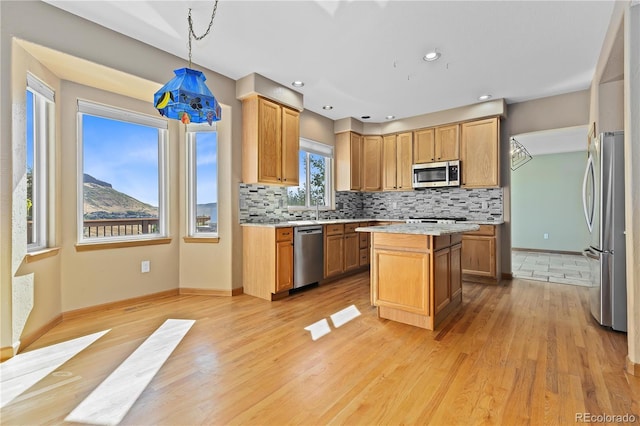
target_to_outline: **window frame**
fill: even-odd
[[[307,165],[309,165],[309,154],[315,154],[325,157],[325,204],[322,206],[318,206],[318,209],[324,211],[333,210],[335,207],[335,189],[333,183],[334,155],[334,147],[323,143],[304,138],[300,138],[299,151],[307,154]],[[314,210],[317,208],[310,201],[310,182],[311,172],[310,167],[307,167],[305,181],[306,181],[305,202],[305,206],[297,206],[287,205],[288,211],[303,211]],[[288,198],[288,188],[287,190],[287,200]]]
[[[27,244],[27,253],[40,251],[49,247],[51,239],[50,235],[51,223],[49,203],[51,199],[50,195],[51,159],[52,146],[55,140],[55,91],[48,86],[31,73],[26,74],[25,107],[27,100],[27,91],[32,94],[33,104],[33,118],[32,122],[33,140],[32,198],[32,225],[33,241]],[[25,148],[26,146],[26,132],[25,134]]]
[[[204,123],[202,124],[190,124],[186,126],[185,139],[186,137],[186,200],[187,206],[186,210],[187,214],[187,236],[190,238],[219,238],[220,226],[218,204],[218,196],[216,196],[217,215],[218,219],[216,228],[217,232],[198,232],[197,227],[197,159],[196,155],[197,133],[216,133],[216,158],[218,158],[219,150],[219,138],[220,134],[216,122],[211,125]],[[219,162],[216,167],[217,194],[219,187],[219,179],[220,173]]]
[[[169,140],[167,120],[154,117],[142,113],[83,99],[77,99],[77,217],[77,240],[78,246],[122,242],[129,242],[155,240],[165,240],[169,235],[168,204],[169,197],[168,178],[168,146]],[[102,118],[134,124],[156,128],[158,132],[158,232],[151,234],[144,234],[102,237],[84,237],[84,156],[83,115],[90,115]]]

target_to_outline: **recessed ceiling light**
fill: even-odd
[[[368,119],[372,118],[368,115],[365,115],[361,116],[361,119]]]
[[[423,60],[428,62],[437,60],[438,59],[441,57],[441,53],[436,50],[434,50],[424,55]]]
[[[292,86],[297,87],[302,87],[304,86],[304,82],[300,81],[294,81],[293,83],[292,81]]]
[[[489,94],[484,94],[480,96],[479,95],[478,100],[483,101],[485,101],[491,98],[493,96]]]
[[[333,108],[333,106],[329,105],[324,105],[322,108],[325,110],[332,110]]]
[[[387,120],[391,120],[395,119],[395,116],[393,115],[389,115],[385,117]]]

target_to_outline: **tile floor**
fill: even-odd
[[[544,252],[512,251],[512,252],[512,272],[514,277],[532,280],[584,286],[590,286],[590,272],[588,264],[582,255],[561,254]]]

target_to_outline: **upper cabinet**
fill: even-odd
[[[418,130],[414,132],[413,155],[413,164],[427,163],[432,162],[455,160],[459,159],[459,124],[453,124],[439,127]]]
[[[242,174],[244,183],[262,183],[292,186],[298,185],[299,117],[299,112],[259,96],[254,96],[243,100],[243,167]]]
[[[499,119],[496,117],[487,119],[464,123],[461,126],[461,133],[460,154],[462,174],[462,179],[461,186],[467,188],[476,188],[499,187],[500,180],[499,171]]]
[[[412,145],[413,135],[411,131],[397,135],[388,135],[383,137],[383,161],[382,174],[383,190],[412,190]]]
[[[363,160],[362,164],[363,170],[363,180],[362,191],[378,191],[382,189],[381,169],[382,165],[382,136],[364,136],[362,149],[363,153]]]
[[[351,190],[358,191],[362,189],[362,136],[356,133],[350,132],[336,134],[335,148],[336,180],[336,191],[349,191]]]

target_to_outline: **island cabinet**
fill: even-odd
[[[362,188],[362,136],[353,132],[344,132],[336,135],[335,148],[335,161],[336,191],[360,191]]]
[[[286,296],[289,290],[293,288],[293,227],[287,227],[280,228],[253,226],[244,226],[243,231],[243,291],[247,294],[268,300],[273,300],[281,296]]]
[[[363,160],[362,164],[363,170],[363,175],[362,191],[378,191],[382,189],[381,166],[382,168],[382,136],[364,136],[363,141],[363,146],[362,150],[363,154]]]
[[[378,308],[378,317],[389,319],[432,330],[453,310],[461,304],[462,298],[460,267],[460,245],[461,238],[459,234],[435,236],[430,235],[372,232],[371,282],[372,302]]]
[[[459,124],[448,125],[414,131],[413,154],[413,164],[417,164],[442,161],[459,160],[459,151],[460,137]]]
[[[291,186],[299,185],[299,112],[257,95],[243,100],[243,162],[242,175],[244,183],[262,183]]]
[[[500,281],[501,276],[500,253],[500,229],[499,225],[480,225],[480,230],[463,233],[462,242],[462,271],[464,280],[483,283],[496,284]]]
[[[412,143],[413,135],[410,131],[402,134],[387,135],[383,137],[383,145],[382,190],[412,190],[412,154],[413,147]]]
[[[487,119],[463,123],[461,126],[461,133],[460,152],[462,179],[461,186],[467,188],[478,188],[499,187],[500,180],[499,171],[499,119],[495,117]]]

